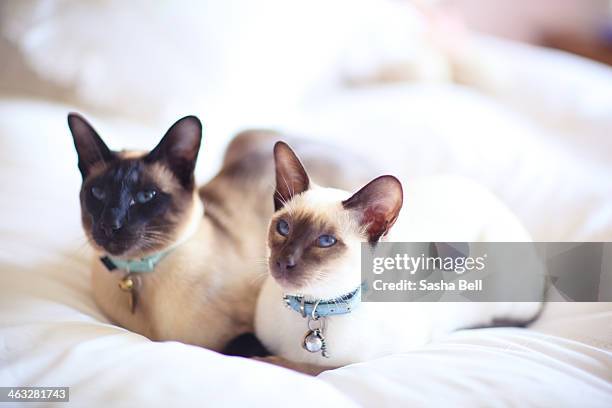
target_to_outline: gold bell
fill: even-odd
[[[132,290],[134,286],[134,282],[131,277],[127,276],[126,277],[119,281],[119,288],[124,291],[130,291]]]

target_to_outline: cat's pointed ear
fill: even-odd
[[[84,180],[94,165],[100,163],[106,163],[113,160],[115,156],[108,148],[94,129],[80,114],[74,113],[68,114],[68,125],[73,137],[74,143],[78,156],[78,166]]]
[[[296,195],[308,190],[310,183],[309,178],[302,164],[294,152],[286,143],[279,141],[274,145],[274,154],[276,178],[276,189],[274,195],[274,200],[275,212],[281,208]]]
[[[194,173],[196,162],[200,147],[202,135],[202,125],[199,119],[194,116],[187,116],[178,120],[171,126],[157,146],[145,157],[145,162],[153,162],[157,161],[162,162],[169,168],[178,179],[182,186],[186,188],[193,188],[194,184]]]
[[[389,175],[378,177],[370,182],[348,199],[342,202],[344,208],[355,211],[359,219],[359,224],[366,228],[369,242],[373,243],[377,241],[388,232],[397,219],[403,203],[403,191],[400,181],[396,178]]]

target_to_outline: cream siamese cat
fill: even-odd
[[[311,181],[299,159],[285,143],[279,141],[274,148],[276,171],[275,213],[270,222],[268,237],[270,275],[264,284],[257,305],[255,323],[256,335],[275,357],[266,359],[271,362],[311,373],[318,373],[326,367],[336,367],[385,355],[414,349],[457,329],[490,325],[499,319],[511,321],[529,321],[540,309],[540,303],[447,303],[425,302],[395,303],[359,303],[359,291],[361,283],[361,242],[369,242],[374,245],[380,240],[426,242],[529,241],[529,235],[511,213],[492,195],[465,180],[454,178],[433,178],[414,183],[405,191],[394,176],[377,177],[354,194],[342,190],[320,187]],[[313,310],[321,310],[325,317],[315,316]]]
[[[68,121],[78,156],[78,166],[83,178],[80,194],[82,223],[87,237],[95,251],[92,276],[94,297],[101,310],[112,320],[122,326],[156,340],[176,340],[220,351],[229,340],[242,333],[252,332],[255,303],[262,280],[262,262],[265,257],[265,235],[273,207],[270,198],[273,191],[274,167],[271,155],[273,132],[253,131],[238,135],[230,144],[221,171],[198,191],[194,178],[194,170],[201,142],[202,126],[196,117],[188,116],[174,123],[156,147],[151,152],[111,151],[91,125],[79,114],[69,114]],[[347,173],[342,165],[317,149],[310,149],[311,163],[327,181],[339,186],[348,185],[341,175]]]

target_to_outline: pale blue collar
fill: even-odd
[[[107,255],[100,258],[101,261],[109,271],[116,269],[124,270],[129,273],[134,272],[140,273],[153,272],[156,266],[171,250],[165,250],[140,259],[128,260],[124,260],[111,257]]]
[[[310,316],[315,320],[321,317],[325,317],[333,315],[337,315],[348,314],[360,304],[361,300],[361,293],[362,289],[360,285],[358,288],[347,294],[328,300],[324,300],[306,301],[303,296],[284,295],[283,300],[288,307],[299,313],[304,317]]]

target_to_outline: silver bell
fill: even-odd
[[[303,348],[312,353],[320,352],[323,347],[323,339],[318,329],[313,331],[309,331],[305,336],[303,342]]]

